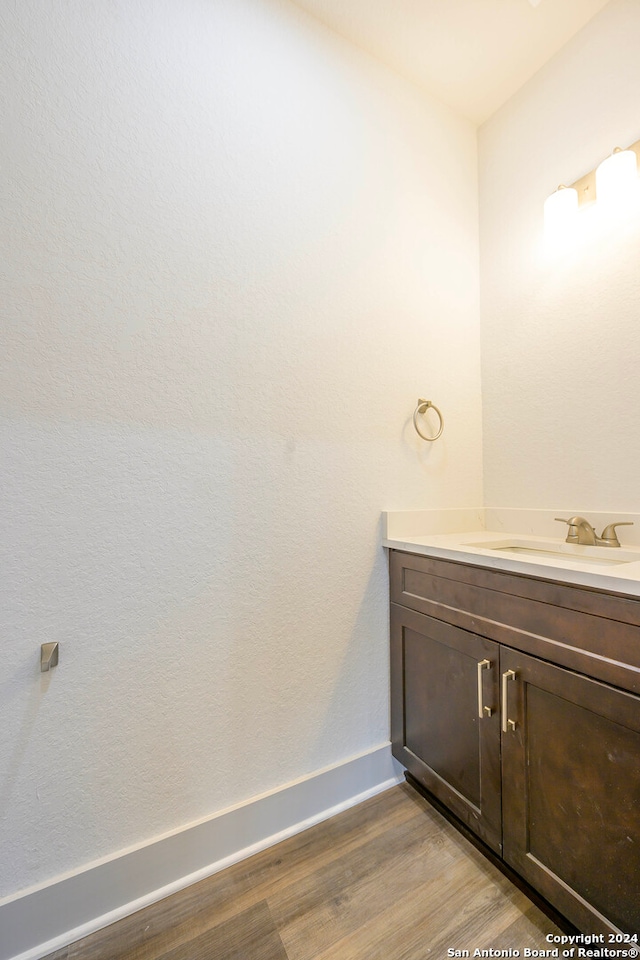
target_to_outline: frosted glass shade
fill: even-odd
[[[635,152],[631,150],[619,150],[603,161],[596,169],[596,199],[597,203],[606,207],[620,207],[630,202],[637,187],[637,161]]]
[[[544,205],[544,215],[545,237],[549,243],[556,244],[568,239],[575,232],[578,209],[578,193],[574,188],[559,187],[557,191],[548,197]]]

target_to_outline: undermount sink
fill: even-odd
[[[640,560],[640,551],[626,550],[618,548],[592,546],[547,540],[518,538],[513,537],[497,541],[493,540],[484,542],[469,542],[465,545],[474,548],[512,554],[526,559],[527,556],[540,557],[589,565],[605,566],[615,566]]]

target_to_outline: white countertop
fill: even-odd
[[[498,570],[537,577],[640,597],[640,547],[635,545],[618,548],[594,547],[568,544],[560,537],[539,536],[529,532],[486,530],[480,525],[474,528],[445,533],[424,532],[430,525],[416,514],[419,520],[415,524],[416,536],[408,535],[412,530],[411,515],[407,513],[385,513],[384,518],[383,546],[425,556],[467,563]],[[549,549],[550,557],[531,553],[531,549]],[[464,518],[459,519],[453,526],[464,526]],[[433,526],[441,529],[444,523],[439,519]],[[400,522],[394,522],[394,518],[401,518]],[[423,517],[432,511],[424,511]]]

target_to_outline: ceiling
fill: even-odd
[[[369,52],[474,122],[482,123],[508,99],[587,22],[605,6],[608,0],[294,0],[297,4],[343,36]]]

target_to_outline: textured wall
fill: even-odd
[[[542,203],[560,182],[569,184],[591,170],[618,145],[625,147],[640,138],[638,95],[640,88],[640,4],[635,0],[614,0],[480,130],[479,139],[485,504],[489,506],[637,512],[640,508],[638,481],[640,470],[640,378],[637,365],[640,354],[640,215],[613,229],[595,226],[593,211],[582,219],[580,240],[570,254],[549,257],[542,245]]]
[[[0,712],[0,898],[375,746],[388,739],[386,572],[378,535],[381,509],[479,505],[481,482],[475,130],[290,5],[276,0],[25,0],[0,12],[0,100],[7,108],[0,145],[2,246],[1,465],[3,499]],[[410,419],[418,395],[435,399],[448,419],[444,439],[431,449],[414,435]],[[38,673],[39,644],[60,640],[60,666],[48,676]]]

